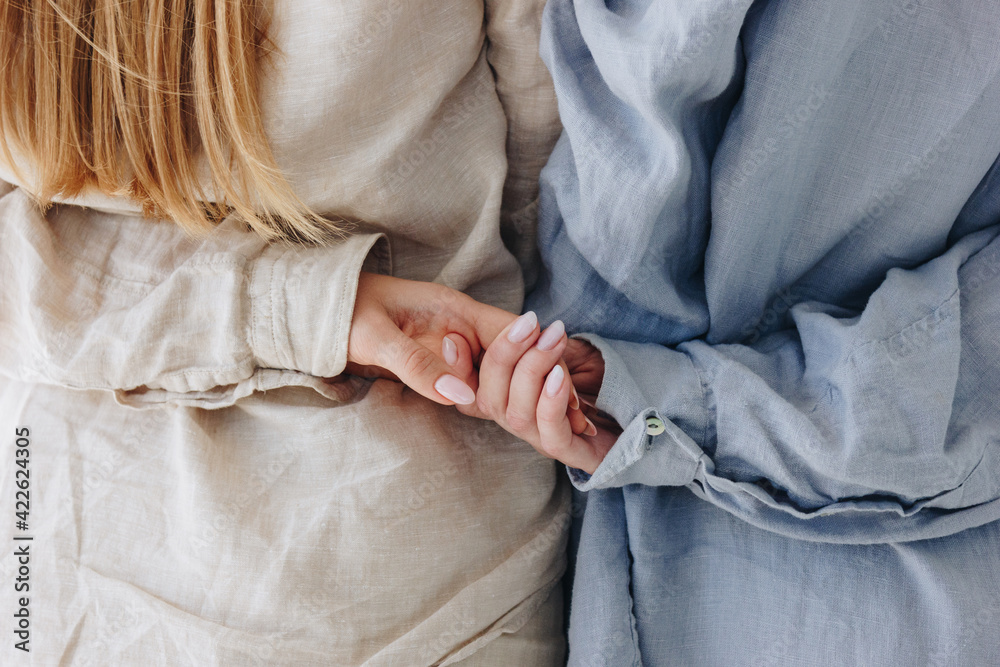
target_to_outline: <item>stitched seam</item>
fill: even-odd
[[[341,345],[342,344],[346,364],[347,349],[349,341],[349,333],[350,329],[344,327],[344,318],[353,315],[353,312],[349,316],[346,312],[347,304],[350,300],[353,311],[354,303],[354,299],[351,299],[349,286],[346,281],[341,281],[340,307],[337,316],[337,325],[338,329],[336,345],[337,355],[337,365],[339,366],[339,360]],[[360,264],[352,265],[351,268],[360,270]],[[357,283],[353,284],[356,298]],[[361,256],[361,262],[363,263],[365,257]]]
[[[283,260],[288,250],[286,249],[275,260],[269,268],[268,287],[268,291],[270,318],[270,329],[272,348],[277,363],[283,363],[282,355],[277,344],[277,337],[276,330],[277,326],[275,288],[276,289],[274,278],[275,267],[279,261]]]
[[[701,389],[701,404],[704,409],[704,421],[702,429],[701,439],[699,445],[704,446],[708,441],[710,426],[714,421],[715,406],[713,400],[713,405],[709,407],[707,381],[703,374],[690,356],[689,354],[683,353],[690,364]]]
[[[246,354],[238,359],[235,363],[218,368],[210,369],[188,369],[180,371],[175,371],[163,374],[162,377],[166,378],[181,377],[189,375],[200,375],[216,373],[224,373],[240,369],[253,359],[252,354]]]
[[[846,361],[851,360],[855,354],[872,345],[879,344],[883,344],[896,338],[914,329],[924,322],[935,319],[941,321],[947,318],[945,315],[939,315],[941,310],[951,305],[956,298],[960,295],[960,289],[957,289],[930,312],[916,320],[913,321],[898,331],[890,335],[880,338],[867,341],[856,346],[848,356]]]
[[[251,356],[256,356],[254,352],[258,347],[257,343],[258,339],[257,330],[257,315],[258,307],[257,300],[254,296],[254,287],[256,280],[258,270],[258,266],[255,262],[250,268],[247,276],[246,291],[249,302],[249,320],[248,324],[250,352]]]
[[[953,488],[931,497],[927,499],[928,501],[940,495],[954,491],[964,486],[966,483],[973,475],[983,462],[990,447],[995,445],[996,441],[990,440],[986,445],[982,451],[979,459],[967,475]]]
[[[629,629],[632,641],[632,646],[633,654],[631,667],[642,667],[641,655],[637,627],[637,623],[635,611],[635,597],[633,591],[635,558],[631,548],[631,544],[627,542],[626,547],[629,562],[628,567],[629,622]],[[625,527],[625,534],[628,535],[628,516],[623,507],[623,516]],[[618,490],[622,493],[624,501],[624,491]]]
[[[71,265],[78,268],[80,272],[102,283],[110,282],[119,283],[128,289],[137,290],[138,286],[149,287],[155,287],[161,284],[183,266],[216,268],[223,267],[238,269],[242,266],[240,262],[229,257],[218,259],[189,259],[173,270],[165,271],[163,275],[153,280],[123,277],[109,272],[99,265],[73,252],[56,238],[52,236],[52,245],[57,254],[64,259]]]
[[[131,292],[147,295],[151,288],[155,288],[158,283],[127,279],[115,276],[104,271],[97,265],[78,257],[67,251],[60,245],[54,243],[54,250],[59,257],[66,261],[70,269],[89,278],[102,286],[109,285],[122,288]]]
[[[112,280],[117,282],[128,283],[134,283],[139,285],[150,286],[156,285],[157,282],[123,277],[112,274],[105,271],[98,265],[74,253],[66,246],[61,243],[57,237],[53,234],[50,238],[53,247],[59,255],[74,265],[78,264],[90,268],[95,272],[99,278]]]

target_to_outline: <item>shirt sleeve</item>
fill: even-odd
[[[996,225],[962,238],[941,256],[913,269],[891,269],[860,314],[819,302],[800,302],[789,309],[794,328],[767,335],[751,345],[707,343],[696,339],[673,347],[617,341],[592,335],[581,335],[601,350],[607,369],[597,405],[623,425],[624,432],[593,475],[570,468],[570,477],[580,491],[633,484],[686,486],[705,499],[755,525],[801,539],[853,543],[899,541],[937,537],[1000,518],[1000,360],[996,343],[1000,312],[1000,229]]]
[[[359,234],[331,247],[297,247],[268,244],[228,219],[202,240],[188,237],[176,225],[69,205],[56,205],[43,214],[21,190],[4,183],[0,192],[0,354],[0,373],[15,379],[86,389],[113,390],[123,404],[175,403],[220,408],[253,391],[335,376],[343,372],[359,272],[366,263],[369,270],[388,271],[387,249],[379,234]]]
[[[518,259],[525,277],[528,290],[534,284],[539,264],[535,238],[538,208],[539,176],[558,138],[561,127],[552,79],[539,53],[539,47],[544,0],[485,0],[487,59],[494,73],[497,94],[502,104],[507,122],[506,152],[508,163],[501,210],[501,234],[505,244]]]

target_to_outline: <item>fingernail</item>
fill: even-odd
[[[546,351],[554,348],[565,333],[565,327],[561,320],[557,320],[548,327],[542,334],[537,342],[537,346],[539,350]]]
[[[472,404],[475,400],[475,395],[472,389],[457,377],[450,375],[443,375],[435,382],[434,387],[438,393],[447,399],[459,404],[465,405]]]
[[[577,411],[580,407],[580,400],[577,392],[574,386],[571,389],[571,395],[569,407]]]
[[[555,396],[560,390],[564,377],[564,372],[561,366],[558,365],[553,368],[548,377],[545,384],[545,389],[546,393],[550,398]]]
[[[456,344],[452,340],[447,337],[443,338],[442,347],[443,356],[446,362],[447,363],[452,366],[456,365],[458,361],[458,353]]]
[[[588,436],[594,436],[598,433],[595,425],[589,419],[585,417],[586,422],[587,426],[583,433]]]
[[[537,324],[537,317],[534,312],[530,311],[518,317],[509,330],[507,336],[509,341],[513,343],[520,343],[527,339],[534,329]]]

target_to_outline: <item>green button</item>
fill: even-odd
[[[659,435],[665,431],[665,427],[663,421],[656,417],[648,417],[646,420],[646,433],[652,436]]]

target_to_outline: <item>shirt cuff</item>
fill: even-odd
[[[597,399],[597,407],[612,416],[623,428],[623,432],[592,476],[579,469],[567,467],[570,479],[579,491],[636,484],[656,486],[683,486],[694,480],[699,467],[711,469],[713,464],[692,436],[704,439],[708,426],[705,394],[700,378],[687,355],[660,345],[610,341],[591,333],[573,336],[588,341],[602,353],[606,372]]]
[[[388,242],[382,234],[355,234],[336,246],[319,248],[276,245],[268,247],[254,265],[249,276],[250,316],[249,340],[258,367],[298,371],[321,378],[337,376],[347,364],[347,349],[359,277],[362,269],[386,274],[390,272]]]

